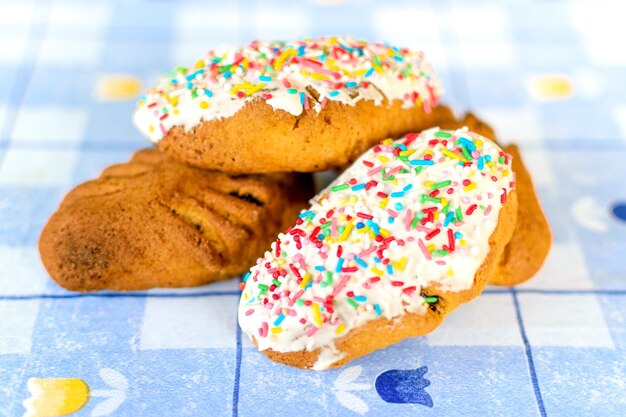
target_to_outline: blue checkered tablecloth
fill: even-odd
[[[80,398],[79,386],[90,387],[76,416],[269,416],[566,415],[626,415],[626,58],[623,2],[507,1],[234,1],[0,1],[0,416],[24,416],[23,400],[39,395],[39,417],[55,399]],[[125,77],[146,87],[175,65],[194,62],[206,48],[223,44],[241,44],[255,38],[288,38],[342,33],[424,49],[434,63],[447,89],[444,101],[460,111],[471,109],[494,125],[504,142],[518,142],[535,180],[554,233],[554,246],[545,266],[535,279],[514,289],[490,288],[475,301],[458,309],[431,335],[406,341],[353,362],[340,369],[317,373],[293,369],[270,362],[237,330],[236,313],[239,292],[236,279],[199,288],[128,293],[73,294],[52,283],[39,260],[36,245],[41,228],[70,188],[98,174],[107,165],[127,160],[134,150],[148,145],[129,121],[136,97],[125,100],[98,92],[113,77]],[[34,394],[33,378],[45,388]]]

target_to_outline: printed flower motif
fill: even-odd
[[[333,384],[335,395],[338,401],[345,407],[357,413],[362,414],[366,413],[369,409],[368,405],[361,399],[348,391],[360,391],[370,389],[370,384],[352,382],[357,379],[362,372],[362,366],[353,366],[344,370],[337,378]]]
[[[23,417],[52,417],[63,416],[74,413],[84,407],[89,401],[91,397],[102,397],[107,398],[95,406],[91,412],[91,417],[99,417],[108,415],[114,412],[126,399],[128,387],[128,380],[120,372],[107,368],[102,368],[99,373],[101,378],[111,389],[97,390],[91,390],[88,384],[84,380],[76,378],[30,378],[27,385],[32,396],[23,402],[26,412]]]
[[[432,408],[433,404],[432,398],[424,389],[430,385],[430,381],[423,377],[429,369],[425,366],[416,369],[402,370],[389,370],[379,375],[376,380],[375,385],[377,392],[384,401],[391,403],[407,403],[420,404]]]
[[[28,382],[28,389],[32,396],[23,403],[26,410],[24,417],[50,417],[67,415],[75,412],[79,410],[89,401],[90,395],[90,390],[88,385],[85,381],[75,378],[30,378]]]

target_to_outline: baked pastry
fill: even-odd
[[[450,117],[450,109],[437,105],[442,91],[440,81],[422,52],[346,38],[329,37],[297,41],[253,42],[246,47],[223,52],[211,50],[194,65],[188,68],[180,67],[163,77],[139,102],[134,118],[135,125],[162,150],[178,160],[200,167],[238,173],[285,172],[289,171],[310,172],[343,167],[380,140],[437,125],[440,117]]]
[[[505,248],[493,274],[489,279],[489,283],[495,285],[509,286],[521,283],[529,279],[535,275],[543,264],[551,248],[552,234],[547,219],[541,207],[533,182],[516,145],[509,145],[504,147],[504,151],[513,157],[512,168],[515,175],[515,187],[518,198],[518,218],[512,238]],[[490,126],[471,113],[467,113],[464,117],[458,120],[453,118],[442,121],[441,126],[447,129],[453,129],[467,126],[470,130],[486,137],[495,139],[495,133]]]
[[[397,141],[387,140],[368,151],[312,201],[312,205],[301,213],[295,225],[283,233],[246,276],[239,308],[239,323],[244,333],[272,360],[295,367],[321,369],[336,367],[365,354],[411,337],[429,333],[455,308],[479,295],[491,276],[516,224],[517,202],[510,156],[488,139],[464,129],[453,131],[433,129],[418,134],[409,134]]]
[[[206,171],[175,162],[158,150],[143,150],[136,153],[129,162],[107,168],[98,179],[81,184],[70,192],[44,228],[39,243],[40,254],[46,269],[58,284],[70,290],[84,292],[104,289],[121,290],[136,290],[154,287],[171,287],[194,286],[239,275],[249,268],[277,234],[292,222],[313,192],[309,176],[287,174],[230,176],[222,173]]]

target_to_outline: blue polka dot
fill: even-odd
[[[612,210],[614,215],[620,220],[626,222],[626,203],[619,203],[614,206]]]

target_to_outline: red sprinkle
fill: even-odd
[[[435,229],[426,235],[425,238],[426,240],[430,240],[431,239],[437,235],[441,232],[441,229]]]
[[[373,216],[369,214],[361,212],[358,212],[356,215],[361,218],[368,219],[373,219]]]
[[[448,229],[448,238],[450,251],[454,251],[455,249],[455,243],[454,234],[452,230],[450,229]]]
[[[476,204],[472,204],[467,210],[466,213],[467,215],[471,215],[477,208],[478,206]]]

